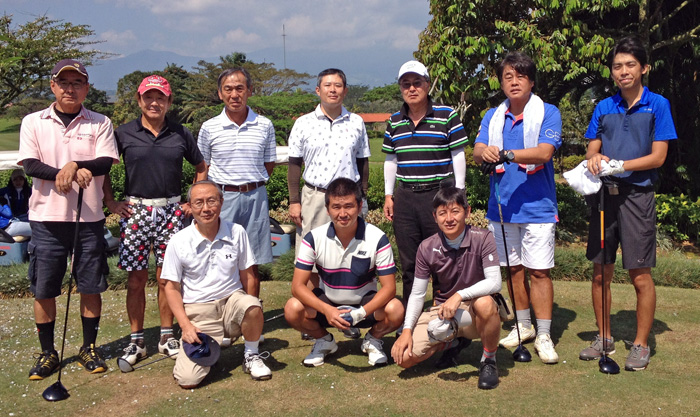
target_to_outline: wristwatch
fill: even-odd
[[[512,150],[507,150],[505,156],[507,162],[511,162],[514,161],[515,156]]]

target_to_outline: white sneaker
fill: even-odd
[[[269,352],[263,352],[259,354],[251,354],[245,355],[242,368],[245,374],[249,374],[253,380],[268,380],[272,378],[271,370],[266,366],[263,360],[269,358]]]
[[[383,349],[383,341],[374,337],[368,332],[362,342],[361,347],[362,352],[368,354],[369,361],[368,361],[370,365],[379,367],[387,365],[388,359]]]
[[[132,366],[139,361],[147,356],[147,352],[145,347],[140,347],[135,343],[130,343],[127,347],[123,349],[124,353],[121,358],[127,361]]]
[[[513,328],[509,335],[499,341],[499,345],[505,348],[513,348],[519,346],[518,339],[518,334],[517,330],[514,325]],[[535,338],[536,332],[534,325],[532,325],[528,328],[523,327],[519,322],[518,325],[520,332],[520,337],[522,344]]]
[[[322,338],[316,339],[311,352],[303,361],[303,365],[309,367],[314,367],[323,365],[325,363],[324,360],[327,355],[337,352],[338,347],[331,334],[331,340],[329,341]]]
[[[176,357],[180,349],[180,340],[173,338],[175,337],[171,337],[167,339],[166,343],[162,344],[159,341],[158,348],[159,352],[164,355],[169,356],[174,360]]]
[[[536,337],[534,344],[535,353],[539,353],[538,354],[543,363],[548,364],[554,364],[558,362],[558,355],[555,350],[554,345],[549,334],[541,334]]]

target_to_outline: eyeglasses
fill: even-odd
[[[75,90],[77,90],[81,89],[85,87],[86,83],[81,81],[75,82],[61,81],[57,81],[56,83],[61,89],[65,91],[69,89],[69,87],[71,87]]]
[[[192,202],[191,201],[191,206],[197,209],[201,209],[202,208],[206,205],[211,208],[215,208],[221,205],[222,201],[221,200],[216,198],[212,197],[205,200],[196,200]]]
[[[402,82],[399,84],[401,89],[407,90],[411,88],[411,86],[412,86],[417,89],[421,88],[424,84],[424,80],[415,80],[412,82],[407,82],[409,81]]]

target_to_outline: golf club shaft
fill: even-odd
[[[70,303],[72,288],[72,283],[74,278],[75,268],[75,254],[79,236],[79,229],[83,196],[83,188],[79,188],[78,195],[76,220],[73,244],[71,252],[71,262],[69,278],[67,298],[63,332],[61,347],[61,351],[58,370],[58,377],[57,381],[60,382],[62,373],[61,371],[64,353],[65,342],[67,330],[67,326]]]
[[[268,318],[263,321],[265,322],[269,322],[282,317],[284,316],[284,313],[281,313],[274,316]]]
[[[602,357],[607,358],[607,349],[606,332],[607,328],[606,323],[607,319],[606,308],[607,295],[606,294],[605,267],[606,260],[605,251],[605,227],[604,204],[605,185],[603,184],[600,191],[599,212],[600,210],[600,241],[602,256],[602,265],[601,276],[602,286],[601,293],[602,303],[601,301],[602,310],[601,319],[602,317],[601,329],[601,333],[603,349]]]
[[[133,367],[133,370],[148,366],[157,362],[162,361],[162,360],[171,358],[174,356],[178,354],[179,353],[174,353],[169,355],[158,358],[150,362],[142,364],[138,366]]]
[[[513,286],[511,273],[509,260],[508,247],[506,239],[506,235],[504,225],[499,187],[497,179],[494,179],[495,192],[496,196],[502,234],[507,272],[507,283],[512,299],[515,316],[516,326],[515,326],[518,338],[519,345],[522,345],[520,332],[519,331],[519,324],[517,314],[517,310],[516,299]]]

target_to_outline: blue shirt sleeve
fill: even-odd
[[[585,138],[590,139],[601,139],[600,135],[598,134],[599,122],[602,112],[601,106],[604,102],[601,102],[596,105],[591,120],[585,134]]]
[[[475,143],[482,143],[488,145],[489,137],[489,124],[492,117],[495,112],[496,108],[492,108],[487,111],[483,118],[476,138]]]
[[[562,145],[562,137],[561,133],[562,129],[562,121],[560,111],[556,106],[546,103],[545,104],[545,112],[544,117],[540,131],[540,135],[537,143],[545,143],[550,144],[557,149]]]
[[[655,122],[654,141],[661,141],[677,139],[677,135],[671,113],[669,101],[664,97],[657,95],[658,99],[654,110],[655,118]]]

